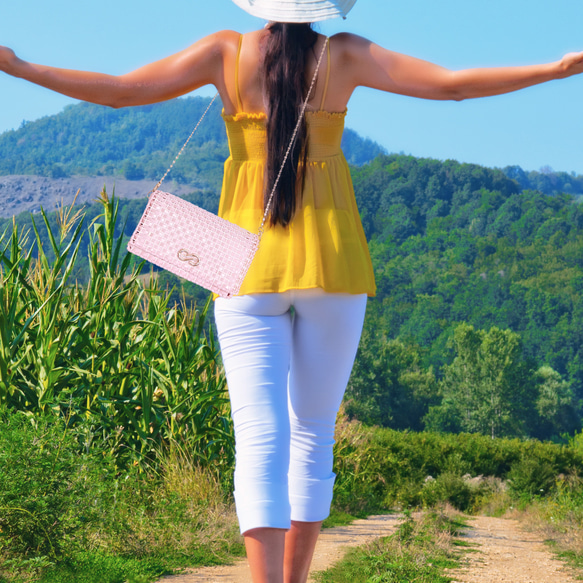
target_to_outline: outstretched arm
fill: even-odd
[[[583,73],[583,52],[566,54],[561,60],[552,63],[526,66],[470,69],[452,71],[429,62],[387,50],[363,38],[352,35],[343,35],[343,58],[346,64],[345,68],[354,87],[365,86],[403,95],[436,100],[459,100],[503,94],[552,80]]]
[[[13,51],[5,47],[0,47],[0,70],[13,76],[21,78],[74,98],[116,108],[128,106],[151,104],[180,96],[206,84],[218,84],[221,73],[225,46],[230,33],[223,31],[200,40],[184,50],[161,60],[147,65],[124,75],[116,76],[92,72],[64,69],[29,63],[18,58]]]

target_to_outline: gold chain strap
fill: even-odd
[[[270,208],[273,198],[275,192],[285,165],[289,156],[289,154],[295,142],[300,125],[305,113],[310,96],[316,81],[319,70],[329,39],[326,37],[320,56],[317,63],[316,69],[299,117],[294,131],[279,171],[269,197],[258,233],[260,241],[264,232],[264,228]]]
[[[170,165],[165,173],[160,180],[147,196],[149,196],[160,187],[162,183],[184,150],[186,146],[195,133],[216,99],[220,93],[217,92],[202,115],[200,119],[171,164]]]

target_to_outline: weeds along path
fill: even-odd
[[[340,559],[349,547],[362,545],[381,536],[387,536],[393,533],[403,517],[395,514],[374,516],[364,520],[356,520],[352,524],[323,530],[319,538],[311,568],[312,573],[327,569]],[[189,571],[180,575],[162,578],[159,583],[252,583],[246,560],[241,560],[230,566],[207,567]]]
[[[555,558],[545,545],[540,535],[526,531],[517,520],[486,517],[476,517],[469,520],[469,529],[460,537],[472,545],[472,552],[466,553],[463,559],[465,566],[448,573],[455,580],[451,583],[575,583],[576,579],[570,576],[568,570],[562,562]]]

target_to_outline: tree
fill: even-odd
[[[145,173],[142,167],[132,161],[126,161],[124,165],[123,172],[126,179],[131,180],[141,180],[145,177]]]
[[[444,377],[440,385],[443,401],[439,407],[442,411],[433,411],[427,418],[428,425],[444,423],[447,419],[449,424],[456,423],[462,431],[475,432],[489,435],[493,438],[501,436],[523,435],[532,413],[533,396],[528,393],[533,391],[533,385],[529,383],[530,371],[528,364],[523,360],[520,336],[514,332],[493,327],[488,331],[478,330],[464,322],[456,327],[453,340],[456,355],[452,363],[444,367]]]
[[[389,340],[365,330],[346,394],[346,412],[351,417],[355,417],[367,424],[402,429],[421,430],[423,417],[431,404],[437,403],[437,384],[432,369],[425,369],[420,365],[421,360],[418,346],[408,345],[399,340]]]
[[[534,376],[538,391],[538,395],[536,399],[536,409],[540,417],[540,421],[537,436],[546,437],[553,434],[557,435],[566,432],[572,432],[578,429],[580,425],[574,400],[574,396],[569,382],[563,380],[560,374],[547,364],[537,370]]]

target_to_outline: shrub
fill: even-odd
[[[103,457],[98,466],[95,459],[80,453],[74,434],[70,432],[63,421],[49,416],[35,418],[19,413],[8,414],[5,410],[0,417],[2,428],[0,435],[0,556],[11,561],[12,568],[30,570],[42,569],[61,559],[73,547],[83,548],[85,541],[86,525],[99,520],[99,507],[93,503],[99,495],[99,491],[115,471],[112,459]]]
[[[472,488],[468,481],[458,474],[450,472],[445,472],[439,475],[437,479],[427,481],[423,490],[422,498],[426,506],[432,507],[440,503],[449,503],[455,508],[462,511],[467,511],[471,509],[474,504],[477,494],[477,488]]]
[[[529,499],[534,496],[540,496],[548,494],[554,487],[557,474],[555,467],[547,460],[543,459],[538,459],[531,456],[525,456],[515,463],[513,465],[507,476],[509,485],[512,492],[517,495]]]
[[[449,434],[400,432],[388,429],[363,427],[360,423],[341,418],[338,426],[335,469],[338,476],[335,492],[335,503],[338,509],[350,512],[367,510],[376,511],[396,506],[403,508],[447,502],[462,510],[476,510],[487,501],[489,495],[500,490],[501,480],[509,479],[514,495],[530,496],[549,493],[557,476],[561,474],[583,473],[583,449],[532,440],[524,441],[517,439],[495,439],[477,434]],[[426,482],[428,475],[436,480]]]
[[[242,551],[232,505],[215,473],[199,466],[197,455],[177,447],[158,452],[160,473],[145,474],[137,465],[121,472],[97,434],[93,434],[94,447],[84,452],[82,444],[91,431],[90,427],[68,427],[63,420],[46,415],[35,418],[19,412],[4,411],[0,416],[2,427],[0,434],[0,583],[40,580],[44,583],[102,583],[125,582],[133,574],[147,577],[144,582],[153,580],[177,567],[200,564],[214,564]]]

